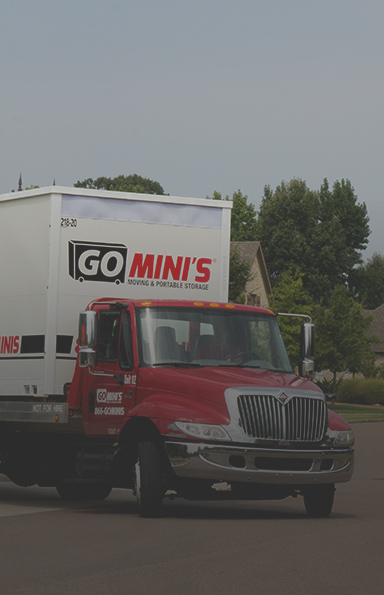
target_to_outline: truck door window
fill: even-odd
[[[131,322],[129,312],[125,311],[123,315],[122,323],[122,327],[120,347],[120,367],[125,370],[131,370],[133,367],[133,352],[132,341]]]
[[[141,358],[144,365],[172,363],[183,363],[186,359],[186,349],[188,348],[189,332],[189,321],[179,316],[177,312],[162,310],[158,311],[150,309],[147,309],[141,312],[140,322],[141,338]],[[183,310],[180,315],[184,315]]]
[[[99,313],[98,334],[98,342],[97,347],[98,357],[98,361],[103,362],[116,362],[118,357],[118,351],[121,313],[115,311],[103,310]]]

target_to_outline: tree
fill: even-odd
[[[318,306],[315,313],[317,332],[316,357],[316,366],[317,370],[328,369],[333,373],[333,382],[335,390],[337,373],[347,370],[355,374],[361,371],[373,362],[374,355],[370,347],[370,343],[366,335],[372,321],[372,317],[363,315],[362,306],[351,297],[346,287],[339,285],[333,291],[327,308]]]
[[[140,176],[136,174],[133,174],[128,176],[120,175],[114,178],[100,177],[95,180],[89,178],[85,180],[76,182],[73,187],[81,188],[100,189],[112,191],[129,192],[151,194],[164,195],[164,191],[161,185],[157,182]]]
[[[243,195],[239,189],[238,191],[233,193],[232,199],[230,199],[228,195],[223,199],[221,193],[215,191],[212,197],[207,197],[215,200],[232,200],[233,204],[231,212],[231,241],[257,241],[256,217],[257,215],[254,205],[252,203],[248,203],[248,199],[247,195]]]
[[[231,241],[256,241],[256,211],[253,204],[248,204],[248,197],[239,190],[233,193],[231,215]],[[247,282],[251,279],[251,265],[245,261],[242,261],[238,250],[231,250],[230,256],[229,279],[229,301],[236,303],[244,303],[244,295]],[[214,191],[213,196],[206,199],[211,198],[215,200],[223,200],[227,201],[231,200],[227,194],[223,199],[221,193]]]
[[[236,303],[244,303],[244,299],[245,287],[251,276],[251,266],[248,262],[241,260],[238,250],[231,250],[230,255],[229,278],[229,294],[228,296],[229,302]]]
[[[374,252],[372,257],[368,261],[352,271],[351,280],[350,284],[357,299],[362,302],[365,308],[373,310],[377,308],[384,303],[384,256]]]
[[[328,301],[328,297],[335,286],[346,284],[355,265],[361,263],[361,251],[366,247],[369,234],[368,218],[365,204],[359,205],[353,188],[348,180],[336,181],[331,192],[326,178],[319,191],[311,191],[303,180],[293,179],[288,183],[282,182],[273,193],[270,187],[266,185],[257,220],[257,236],[263,247],[263,251],[273,286],[280,280],[283,272],[287,270],[300,270],[303,275],[303,285],[315,301]]]
[[[308,230],[314,228],[316,221],[316,194],[307,188],[306,183],[300,180],[294,179],[287,184],[283,181],[273,193],[269,186],[265,187],[257,222],[258,239],[261,243],[272,283],[277,283],[281,278],[284,271],[291,269],[295,270],[302,269],[306,257]]]
[[[308,293],[303,286],[302,274],[297,271],[295,272],[285,271],[282,275],[281,279],[274,289],[274,293],[271,297],[271,306],[274,312],[305,314],[312,316],[314,305],[312,300]],[[301,359],[299,350],[300,342],[300,333],[303,320],[298,318],[282,316],[278,318],[278,322],[290,361],[291,365],[294,367],[299,365]]]

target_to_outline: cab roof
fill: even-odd
[[[202,308],[220,310],[246,311],[257,312],[274,315],[274,311],[259,307],[247,305],[231,303],[211,301],[164,299],[118,299],[109,297],[107,298],[99,298],[91,301],[87,308],[92,310],[92,306],[114,304],[118,304],[123,308],[125,308],[132,304],[135,308],[150,307],[168,307],[189,308],[193,308],[197,307]]]

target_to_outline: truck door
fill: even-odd
[[[87,377],[87,385],[83,401],[83,419],[85,432],[89,435],[110,436],[117,436],[136,400],[137,363],[135,363],[133,348],[131,316],[129,310],[119,310],[103,309],[99,311],[98,322],[97,365]]]

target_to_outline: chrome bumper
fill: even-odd
[[[229,446],[199,443],[165,441],[165,447],[171,465],[177,477],[213,480],[215,482],[233,482],[293,485],[348,482],[351,478],[353,473],[354,448],[342,449],[305,450],[271,449]]]

